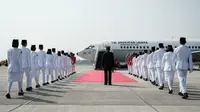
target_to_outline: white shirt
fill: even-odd
[[[22,68],[30,68],[31,66],[31,52],[28,48],[22,47],[21,52],[22,50]]]
[[[142,55],[141,58],[141,62],[142,66],[145,66],[146,68],[147,64],[147,58],[148,54],[146,53]]]
[[[173,52],[167,52],[165,53],[164,54],[164,55],[162,59],[161,68],[162,69],[165,71],[175,71],[175,62],[173,60]]]
[[[162,67],[161,66],[162,58],[165,52],[165,50],[161,48],[155,52],[153,58],[154,63],[156,68]]]
[[[184,45],[181,45],[175,49],[174,52],[173,59],[176,63],[176,69],[184,70],[188,70],[188,69],[192,71],[193,70],[193,66],[192,57],[191,50]]]
[[[8,71],[11,72],[22,72],[22,64],[21,60],[22,62],[21,57],[21,50],[17,48],[12,48],[10,49],[9,49],[7,53],[8,63]]]
[[[46,68],[53,68],[53,60],[54,58],[52,54],[46,54]]]
[[[62,68],[62,64],[63,60],[61,56],[58,56],[57,59],[56,67],[58,68]]]
[[[57,66],[56,62],[57,64],[57,59],[58,57],[56,53],[51,54],[53,55],[53,67],[56,68],[57,67],[56,64]]]
[[[38,54],[34,51],[32,51],[31,54],[31,69],[38,69]]]
[[[154,55],[154,52],[152,52],[149,56],[149,63],[148,61],[149,65],[149,68],[152,68],[150,69],[155,68],[153,59]]]
[[[46,61],[46,53],[44,51],[40,50],[38,53],[38,64],[40,68],[41,68],[45,67]]]

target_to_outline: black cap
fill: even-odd
[[[163,43],[159,43],[159,48],[164,48],[164,47]]]
[[[184,37],[180,37],[180,42],[181,44],[185,44],[186,42],[186,38]]]
[[[13,39],[12,43],[12,47],[17,48],[18,48],[19,44],[19,40],[17,39]]]
[[[110,50],[110,46],[106,46],[106,50]]]
[[[31,51],[35,51],[36,49],[36,45],[31,45]]]
[[[155,47],[153,47],[151,49],[153,53],[155,51]]]
[[[173,52],[173,48],[172,45],[168,45],[167,48],[167,50],[165,51],[169,52],[169,51]]]
[[[43,45],[41,43],[39,46],[40,51],[41,50],[43,50]]]
[[[48,49],[47,52],[47,54],[52,54],[52,53],[51,49]]]
[[[56,52],[56,48],[52,48],[52,51],[55,52]]]
[[[27,44],[27,40],[22,40],[21,43],[21,45],[26,46]]]

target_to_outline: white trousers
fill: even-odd
[[[138,66],[136,66],[135,71],[135,75],[138,76],[139,72]]]
[[[155,69],[154,68],[150,68],[150,74],[152,79],[150,80],[155,81]]]
[[[172,87],[174,79],[174,71],[166,71],[164,72],[166,77],[167,77],[168,86],[171,91],[172,89]]]
[[[7,93],[9,93],[10,94],[13,82],[9,82],[8,85]],[[20,93],[22,89],[22,82],[20,81],[18,81],[18,87]]]
[[[58,77],[58,70],[59,69],[55,68],[53,70],[53,75],[55,79],[55,81]]]
[[[187,71],[188,70],[182,70],[178,69],[177,72],[179,80],[179,86],[180,92],[185,93],[187,92],[186,87]]]
[[[32,87],[32,80],[34,77],[36,85],[40,84],[39,83],[39,77],[38,70],[36,69],[32,69],[30,73],[31,75],[31,82],[30,83]]]
[[[30,69],[28,68],[23,68],[23,72],[21,73],[23,73],[22,78],[22,85],[23,83],[23,76],[25,72],[26,78],[26,85],[27,89],[29,87],[31,87],[31,80]]]
[[[46,72],[47,82],[49,82],[49,76],[51,76],[51,81],[55,80],[54,79],[53,75],[53,71],[52,68],[46,68]]]
[[[159,86],[163,86],[164,82],[165,82],[165,78],[163,70],[162,71],[160,67],[157,67],[156,69],[156,73],[158,77],[158,80]]]
[[[152,79],[150,71],[150,68],[146,69],[148,70],[148,74],[147,75],[149,80],[153,80]]]
[[[39,71],[39,75],[40,75],[42,71],[42,76],[43,84],[46,82],[45,75],[46,77],[45,72],[45,68],[40,68]]]
[[[143,78],[148,78],[147,73],[148,75],[148,70],[146,66],[143,66],[142,69]]]

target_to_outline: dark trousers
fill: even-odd
[[[106,86],[108,82],[110,86],[112,84],[111,80],[112,82],[112,73],[111,69],[107,69],[109,70],[104,70],[104,83]]]

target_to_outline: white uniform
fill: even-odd
[[[152,52],[149,56],[149,63],[148,61],[149,65],[150,73],[152,82],[156,81],[155,74],[154,61],[153,60],[154,52]]]
[[[147,77],[151,82],[152,79],[150,71],[150,54],[147,54],[147,58],[146,63],[148,72]]]
[[[34,78],[37,86],[38,84],[39,86],[39,79],[38,68],[39,70],[38,61],[38,54],[34,51],[32,51],[31,54],[31,70],[30,75],[31,73],[31,79]],[[31,86],[32,84],[32,79],[31,81]]]
[[[22,50],[22,65],[23,73],[22,73],[23,75],[25,72],[26,75],[27,80],[26,78],[26,85],[27,83],[26,87],[28,88],[31,87],[31,77],[30,73],[31,67],[31,52],[28,48],[22,47],[21,52]],[[23,76],[22,74],[22,78],[23,80]],[[23,81],[22,79],[22,83],[23,85]]]
[[[142,55],[141,60],[142,70],[142,74],[143,78],[147,79],[148,78],[147,74],[148,75],[147,62],[147,58],[148,54],[146,53]]]
[[[58,57],[56,53],[53,53],[53,69],[54,79],[55,81],[58,77],[57,66],[57,59]]]
[[[161,65],[163,54],[164,56],[165,50],[161,48],[160,49],[156,51],[153,58],[155,65],[156,72],[158,79],[159,85],[160,87],[164,85],[165,79],[164,72],[161,68]]]
[[[134,75],[139,76],[139,58],[138,56],[135,60],[135,62],[136,72],[135,70],[136,74]]]
[[[57,62],[56,66],[57,68],[58,76],[61,76],[62,72],[62,63],[63,61],[61,56],[58,56],[57,58]]]
[[[22,88],[22,75],[23,69],[22,71],[21,54],[21,50],[17,48],[12,48],[10,49],[9,49],[7,54],[8,62],[8,92],[9,94],[12,86],[13,81],[14,82],[18,82],[18,87],[20,92]]]
[[[62,64],[61,77],[63,77],[65,76],[65,57],[62,53],[61,58],[62,56],[62,63],[61,66]]]
[[[184,93],[188,92],[186,90],[186,81],[188,68],[189,69],[191,73],[193,69],[193,66],[192,57],[191,50],[184,45],[181,45],[175,49],[174,52],[173,59],[176,63],[176,69],[178,74],[179,80],[179,82],[180,92]]]
[[[38,73],[39,75],[42,70],[43,85],[46,81],[45,78],[45,72],[46,58],[46,53],[44,51],[40,50],[38,53],[38,59],[39,73]]]
[[[172,90],[172,86],[174,78],[175,67],[175,63],[174,63],[172,58],[173,56],[173,52],[166,52],[163,57],[162,59],[161,68],[164,72],[166,77],[167,77],[168,86],[170,90]]]
[[[52,82],[53,80],[53,60],[54,58],[52,54],[46,54],[46,70],[47,82],[49,82],[49,74],[51,77]]]
[[[68,76],[71,72],[71,58],[67,56],[66,57],[66,66],[67,64],[66,68],[67,74]]]

